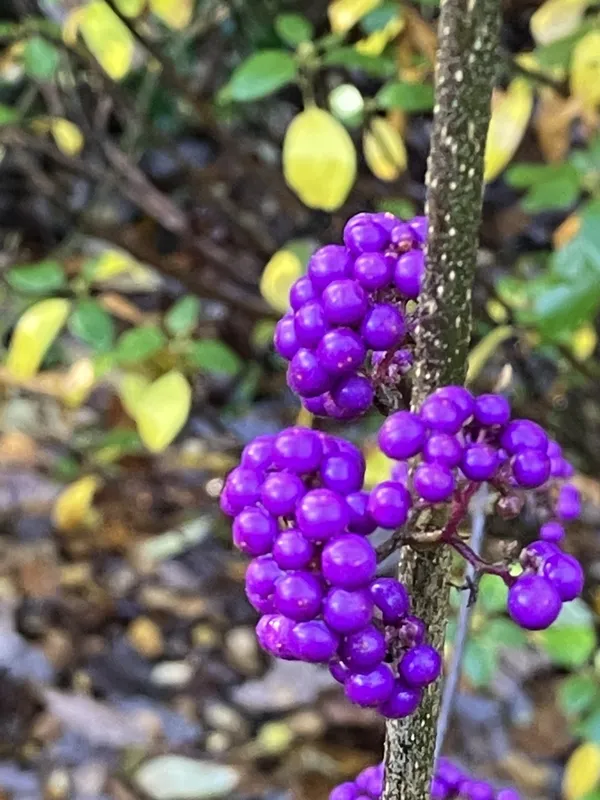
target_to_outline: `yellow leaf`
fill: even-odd
[[[146,4],[146,0],[115,0],[115,5],[123,15],[129,18],[135,18],[141,14],[144,9]]]
[[[135,415],[139,434],[146,447],[153,452],[162,452],[175,438],[187,420],[191,404],[191,388],[184,376],[179,371],[171,371],[158,379],[152,384],[138,401]]]
[[[150,380],[141,374],[133,373],[126,373],[122,378],[119,384],[118,391],[119,397],[124,408],[131,417],[135,419],[141,398],[150,386]]]
[[[63,41],[71,47],[75,47],[77,40],[77,36],[79,32],[82,20],[84,19],[86,11],[85,7],[78,7],[69,12],[63,23],[62,32]]]
[[[378,6],[382,0],[332,0],[328,8],[328,17],[331,28],[334,33],[343,34],[349,30],[363,17]]]
[[[94,365],[91,359],[85,358],[81,358],[71,366],[61,383],[61,394],[63,402],[71,408],[78,408],[83,404],[88,397],[95,383],[96,377]]]
[[[63,152],[68,155],[74,156],[80,153],[84,144],[84,138],[78,126],[66,119],[60,118],[54,118],[51,123],[50,127],[57,146]]]
[[[572,94],[579,99],[585,109],[593,109],[600,104],[600,31],[591,31],[582,38],[574,48],[571,63],[570,86]]]
[[[506,322],[508,318],[508,312],[504,305],[498,301],[492,298],[493,299],[488,300],[485,307],[488,314],[493,321],[498,324],[502,324]]]
[[[586,324],[574,331],[572,335],[570,345],[573,354],[578,361],[584,361],[591,357],[595,351],[597,343],[597,336],[593,326],[589,324]]]
[[[370,488],[383,481],[389,480],[392,468],[396,462],[389,458],[376,446],[368,446],[365,450],[366,471],[365,472],[364,484],[366,488]]]
[[[371,122],[370,129],[365,132],[363,139],[363,148],[366,162],[375,176],[385,181],[395,181],[406,168],[407,154],[403,140],[396,128],[386,119],[382,117],[374,117]]]
[[[395,17],[386,24],[383,29],[375,31],[365,38],[358,41],[355,45],[355,49],[361,54],[371,56],[380,56],[387,45],[405,28],[405,22],[403,17]]]
[[[26,379],[31,378],[37,373],[47,351],[59,333],[67,318],[70,308],[70,302],[60,298],[54,298],[41,301],[31,306],[20,318],[13,332],[6,361],[6,367],[15,378]]]
[[[123,272],[138,266],[137,262],[133,259],[128,254],[114,250],[105,250],[97,259],[94,266],[93,277],[94,281],[105,281]]]
[[[290,288],[293,282],[301,276],[303,268],[298,256],[289,250],[281,249],[273,255],[265,267],[260,280],[259,288],[263,297],[271,307],[282,314],[286,312],[289,306],[288,298]]]
[[[466,383],[472,383],[479,374],[487,362],[496,351],[499,345],[514,334],[513,326],[505,325],[493,329],[492,331],[482,338],[479,342],[471,351],[468,358],[468,370],[466,379]]]
[[[99,479],[95,476],[85,476],[66,487],[59,495],[55,503],[52,514],[52,521],[57,529],[66,532],[77,528],[86,523],[89,518],[93,499],[96,492],[100,485]]]
[[[336,210],[343,204],[353,184],[356,173],[356,152],[348,132],[332,115],[321,109],[311,107],[296,116],[286,131],[283,147],[283,171],[287,183],[307,206],[328,211]]]
[[[600,779],[600,746],[591,742],[585,742],[577,747],[570,757],[565,769],[562,789],[565,800],[578,800],[593,790],[597,785]]]
[[[576,31],[582,19],[588,0],[546,0],[534,13],[530,20],[530,29],[533,37],[538,45],[546,45],[570,35]]]
[[[493,109],[486,143],[484,179],[488,182],[493,180],[501,173],[511,160],[517,149],[526,130],[533,106],[533,91],[527,80],[523,78],[515,78],[509,85],[506,92],[497,94]]]
[[[151,11],[156,16],[169,27],[177,30],[181,30],[190,24],[192,18],[193,6],[192,0],[149,0]]]
[[[86,45],[92,54],[108,75],[114,80],[120,80],[126,75],[130,68],[134,52],[134,40],[132,35],[125,25],[103,0],[93,0],[84,9],[85,13],[79,24],[79,28]]]

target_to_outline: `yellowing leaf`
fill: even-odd
[[[534,13],[530,20],[530,29],[533,37],[538,45],[546,45],[570,35],[576,31],[582,19],[588,0],[546,0]]]
[[[386,119],[382,117],[374,117],[371,122],[369,130],[365,132],[363,139],[363,147],[366,162],[375,176],[385,181],[395,181],[406,168],[407,154],[403,140],[396,128]]]
[[[66,119],[60,118],[54,118],[50,126],[52,134],[59,149],[66,154],[74,156],[80,153],[84,144],[84,138],[78,126]]]
[[[77,36],[80,29],[81,23],[85,16],[86,11],[85,7],[78,7],[69,12],[63,24],[62,33],[63,41],[68,45],[72,47],[76,46]]]
[[[93,273],[93,277],[95,281],[105,281],[123,272],[138,266],[137,262],[133,259],[128,254],[114,250],[105,250],[98,258],[95,263]]]
[[[360,40],[355,44],[355,48],[359,53],[369,56],[380,56],[388,43],[395,39],[405,26],[405,22],[403,17],[395,17],[386,24],[383,29],[375,31],[365,38]]]
[[[122,378],[119,384],[118,391],[119,397],[124,408],[131,417],[135,420],[140,401],[150,385],[150,380],[141,374],[133,373],[126,373]]]
[[[503,342],[514,334],[513,326],[505,325],[493,329],[490,333],[483,337],[471,351],[468,358],[468,370],[466,379],[466,383],[472,383],[479,374],[487,362]]]
[[[283,146],[283,171],[287,183],[307,206],[328,211],[336,210],[343,204],[353,184],[356,173],[356,153],[351,139],[347,131],[332,115],[321,109],[311,107],[297,115],[287,129]]]
[[[585,742],[577,747],[570,757],[565,769],[562,789],[565,800],[579,800],[593,790],[597,785],[600,779],[600,746],[591,742]]]
[[[84,9],[85,13],[79,23],[79,29],[87,47],[108,75],[115,80],[120,80],[126,75],[130,68],[134,52],[134,40],[132,35],[124,24],[103,0],[93,0]]]
[[[70,302],[60,298],[53,298],[40,301],[29,308],[20,318],[14,330],[11,340],[6,362],[6,367],[15,378],[26,379],[31,378],[37,373],[47,351],[57,336],[66,321],[70,308]]]
[[[193,9],[193,4],[192,0],[149,0],[152,12],[168,26],[173,29],[180,30],[186,27],[191,22]]]
[[[135,18],[141,14],[144,9],[146,4],[146,0],[115,0],[115,5],[123,15],[129,18]]]
[[[591,357],[596,348],[597,342],[597,336],[593,326],[587,323],[572,333],[570,345],[572,352],[576,359],[580,361],[584,361]]]
[[[514,155],[526,130],[533,106],[533,91],[527,80],[523,78],[515,78],[509,85],[506,92],[497,94],[488,131],[486,144],[484,177],[487,182],[494,180],[506,167]]]
[[[328,11],[328,17],[331,28],[334,33],[344,34],[358,22],[363,17],[379,5],[382,0],[334,0],[329,4]]]
[[[572,94],[579,99],[584,108],[593,109],[600,104],[600,31],[591,31],[582,38],[574,48],[571,63],[570,86]]]
[[[364,482],[366,488],[370,488],[383,481],[389,480],[392,468],[396,462],[389,458],[376,446],[369,446],[365,451],[366,468]]]
[[[100,484],[99,479],[94,476],[85,476],[66,487],[59,495],[55,503],[52,514],[52,521],[57,529],[66,532],[76,529],[88,521],[94,496]]]
[[[263,298],[278,312],[285,313],[289,306],[288,298],[291,285],[303,273],[303,267],[297,255],[287,249],[281,249],[273,255],[263,270],[259,286]]]
[[[96,377],[94,365],[91,359],[85,358],[81,358],[73,364],[61,382],[61,389],[62,399],[65,404],[71,408],[77,408],[81,406],[88,397],[95,383]]]
[[[152,384],[138,401],[135,416],[140,437],[147,448],[153,452],[162,452],[175,438],[187,420],[191,404],[191,388],[184,376],[179,371],[171,371],[158,379]]]

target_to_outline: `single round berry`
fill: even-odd
[[[290,646],[298,660],[316,663],[328,663],[334,655],[338,647],[339,639],[322,620],[311,620],[304,622],[300,622],[295,625],[290,635]]]
[[[353,276],[361,285],[365,290],[370,292],[383,287],[390,283],[393,269],[393,265],[390,259],[378,252],[371,253],[363,253],[356,258],[353,268]]]
[[[337,659],[333,659],[329,664],[329,669],[330,673],[335,680],[343,685],[350,673],[349,669],[341,660]]]
[[[400,221],[398,217],[389,211],[372,213],[372,220],[382,227],[387,233],[391,233],[393,229]]]
[[[297,339],[301,347],[310,348],[315,348],[330,328],[325,318],[323,307],[318,300],[314,300],[304,305],[295,312],[294,321]]]
[[[297,310],[302,306],[311,301],[317,299],[317,294],[313,283],[311,279],[308,275],[303,275],[294,282],[290,288],[289,299],[292,309]]]
[[[317,356],[313,351],[306,348],[300,348],[292,358],[287,373],[287,380],[290,387],[295,393],[302,397],[314,397],[320,395],[329,390],[331,383],[331,378],[320,362]]]
[[[409,458],[420,452],[425,440],[425,426],[420,417],[409,411],[399,411],[386,418],[380,429],[378,437],[379,445],[384,454],[393,459],[402,460]]]
[[[452,401],[447,398],[432,395],[423,402],[420,411],[421,418],[428,427],[435,431],[451,434],[455,434],[460,430],[463,421],[461,411]]]
[[[245,576],[245,585],[248,592],[254,594],[266,597],[272,594],[275,589],[275,585],[279,579],[283,577],[283,573],[279,566],[271,554],[267,554],[254,559],[248,564]]]
[[[522,565],[526,568],[532,566],[536,569],[543,564],[546,558],[556,552],[560,552],[558,547],[554,543],[540,540],[531,543],[521,552],[519,560]]]
[[[367,707],[378,706],[386,701],[391,695],[394,688],[394,679],[390,668],[387,664],[383,663],[368,673],[351,673],[348,677],[345,684],[345,693],[350,701],[360,706]]]
[[[543,564],[541,572],[544,576],[555,588],[563,602],[571,601],[580,595],[583,589],[584,581],[584,575],[583,570],[580,564],[574,557],[564,553],[555,553],[547,557]]]
[[[430,435],[425,442],[423,449],[423,457],[426,462],[434,463],[438,463],[450,468],[457,466],[460,462],[463,455],[463,447],[456,437],[450,434],[437,432]]]
[[[289,661],[293,656],[291,638],[295,623],[291,620],[281,615],[275,614],[270,614],[260,619],[256,627],[257,637],[260,645],[263,649],[275,656]]]
[[[442,660],[440,655],[435,648],[426,644],[422,644],[412,648],[407,651],[401,660],[399,666],[399,672],[400,676],[409,686],[421,688],[433,682],[439,677],[442,667]]]
[[[393,687],[391,694],[385,702],[379,706],[379,712],[385,717],[391,719],[399,719],[407,717],[414,714],[421,702],[423,694],[421,689],[407,686],[402,680],[396,680]]]
[[[546,454],[548,443],[548,437],[542,428],[535,423],[529,420],[517,419],[509,423],[502,434],[500,442],[502,446],[508,453],[512,455],[526,449],[531,450],[538,450]]]
[[[465,449],[460,466],[463,473],[469,480],[478,481],[488,481],[494,476],[500,464],[497,449],[491,445],[483,443],[475,443]]]
[[[377,579],[372,582],[369,589],[372,600],[381,612],[383,621],[387,625],[398,625],[400,621],[407,615],[410,607],[410,601],[408,593],[403,584],[393,578],[382,577]]]
[[[281,432],[275,439],[273,447],[273,463],[279,469],[301,474],[315,471],[319,466],[322,458],[323,450],[320,438],[316,432],[308,428],[292,427]]]
[[[325,316],[330,324],[341,325],[354,325],[361,322],[367,310],[367,297],[360,284],[351,279],[342,279],[330,283],[323,292],[322,299]]]
[[[340,656],[352,672],[364,673],[369,672],[382,662],[386,654],[386,643],[384,634],[372,625],[349,634],[341,641]]]
[[[233,525],[233,539],[235,546],[243,552],[251,556],[259,556],[270,552],[277,532],[276,520],[260,508],[246,507],[235,519]]]
[[[422,463],[416,468],[413,478],[413,483],[415,491],[426,501],[432,503],[436,503],[443,502],[449,499],[453,492],[455,487],[455,482],[453,474],[447,467],[436,463],[432,464]]]
[[[332,390],[331,395],[336,405],[342,412],[342,418],[351,418],[365,413],[371,406],[373,401],[374,393],[371,381],[366,377],[359,375],[352,375],[342,378]]]
[[[390,481],[386,481],[379,484],[371,491],[368,504],[368,511],[373,520],[382,528],[393,529],[402,525],[406,522],[411,505],[410,493],[402,483]]]
[[[359,447],[346,439],[338,438],[337,440],[338,451],[353,456],[361,464],[361,468],[364,470],[366,466],[365,458]]]
[[[325,488],[319,488],[307,492],[297,505],[296,515],[297,525],[304,536],[311,541],[325,541],[344,531],[349,521],[350,514],[344,499],[337,493]]]
[[[294,318],[292,315],[286,315],[277,322],[274,333],[274,346],[277,353],[288,361],[292,359],[300,347],[300,343],[297,336]]]
[[[373,215],[365,213],[361,213],[349,219],[344,228],[343,235],[344,242],[346,246],[352,253],[356,254],[381,251],[385,248],[389,241],[389,237],[384,227],[374,221]]]
[[[312,573],[298,571],[286,575],[278,580],[275,587],[274,600],[276,609],[282,614],[291,619],[298,621],[304,621],[312,619],[319,613],[321,607],[323,595],[320,582]]]
[[[451,792],[456,792],[459,786],[465,779],[464,773],[452,762],[445,758],[440,758],[437,763],[436,768],[436,776],[447,785]]]
[[[260,495],[260,489],[263,477],[262,473],[258,470],[241,467],[236,467],[228,476],[225,487],[229,504],[235,513],[241,511],[244,507],[253,505],[258,502]]]
[[[352,330],[348,328],[339,328],[325,333],[317,348],[317,356],[325,370],[333,375],[340,375],[354,371],[361,367],[365,359],[366,349],[360,337]]]
[[[479,396],[475,399],[474,414],[476,420],[484,427],[499,426],[505,425],[509,421],[511,411],[509,401],[504,397],[497,394],[484,394]]]
[[[412,250],[405,253],[399,257],[396,263],[393,277],[394,283],[399,292],[409,299],[416,299],[420,293],[425,270],[424,255],[422,251],[416,250]]]
[[[514,476],[519,485],[525,488],[535,488],[544,484],[550,475],[550,460],[547,455],[539,450],[531,449],[523,449],[518,452],[514,458],[512,466]]]
[[[438,388],[432,396],[448,399],[460,410],[462,421],[463,423],[469,419],[473,414],[475,402],[471,393],[462,386],[452,385]]]
[[[323,602],[323,618],[331,629],[341,634],[349,634],[366,627],[372,619],[373,602],[367,589],[350,590],[337,587],[330,589]]]
[[[357,491],[362,487],[364,476],[364,470],[360,461],[350,454],[344,453],[339,453],[325,458],[321,464],[320,473],[323,486],[344,495]]]
[[[403,315],[396,307],[388,303],[376,304],[366,313],[361,326],[361,336],[369,348],[375,350],[388,350],[399,344],[406,332],[406,327]]]
[[[565,531],[563,526],[559,523],[555,521],[550,521],[541,526],[539,534],[540,535],[540,539],[546,542],[559,543],[565,537]]]
[[[409,219],[409,224],[413,230],[420,240],[423,244],[427,239],[428,229],[428,220],[426,216],[416,216],[410,220]]]
[[[558,616],[562,605],[560,596],[555,588],[544,576],[526,574],[519,577],[510,588],[508,594],[507,608],[510,616],[520,626],[529,630],[540,630],[548,628]]]
[[[352,266],[352,260],[350,255],[345,247],[331,244],[318,249],[311,257],[308,264],[307,273],[314,287],[317,292],[322,292],[330,282],[347,277],[350,273]]]
[[[369,512],[368,508],[369,498],[369,493],[364,491],[358,491],[347,495],[346,500],[350,514],[350,519],[348,525],[348,532],[366,535],[373,533],[377,526],[377,524]]]
[[[383,770],[380,765],[365,768],[357,777],[355,781],[356,786],[367,795],[373,798],[379,798],[383,790],[383,785],[384,777]]]
[[[460,796],[466,798],[466,800],[494,800],[495,794],[493,787],[485,781],[466,780],[461,783],[459,788]]]
[[[247,444],[242,451],[240,462],[241,467],[263,470],[271,466],[274,442],[276,437],[273,435],[262,435],[257,437]]]
[[[581,514],[581,498],[579,490],[574,486],[570,484],[566,484],[560,488],[555,508],[556,514],[560,520],[568,522],[577,519]]]
[[[335,787],[329,795],[329,800],[356,800],[358,796],[358,790],[353,782],[346,782]]]
[[[296,529],[288,529],[281,532],[274,541],[272,553],[275,560],[281,569],[290,570],[302,569],[310,563],[315,554],[315,550],[314,545],[310,542]]]
[[[566,479],[571,477],[570,470],[570,466],[564,458],[560,456],[550,457],[551,469],[551,474],[553,477]]]
[[[305,494],[306,490],[303,482],[297,475],[287,472],[275,472],[267,474],[261,488],[260,495],[262,504],[273,516],[290,516],[294,511],[298,500]]]
[[[326,581],[333,585],[345,588],[357,588],[365,585],[374,577],[376,569],[376,554],[371,544],[364,538],[356,534],[346,534],[337,537],[326,544],[323,550],[321,562],[322,573]]]

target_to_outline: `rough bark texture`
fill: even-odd
[[[471,290],[476,261],[483,189],[483,159],[497,55],[500,8],[499,0],[444,0],[441,7],[433,134],[428,169],[428,189],[427,210],[429,226],[426,281],[420,303],[420,324],[416,332],[417,344],[416,363],[412,402],[415,407],[436,387],[464,382],[471,327]],[[388,722],[385,751],[386,781],[383,800],[428,800],[435,749],[436,723],[439,711],[441,683],[437,682],[427,693],[418,712],[406,721]],[[414,612],[426,621],[431,643],[438,648],[443,647],[448,611],[450,553],[446,547],[419,551],[403,548],[398,577],[407,584],[412,596]]]

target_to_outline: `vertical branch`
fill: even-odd
[[[483,160],[497,56],[500,13],[500,0],[443,0],[439,22],[439,46],[436,69],[434,121],[428,169],[427,211],[429,224],[426,279],[420,302],[420,323],[417,329],[416,363],[412,402],[415,407],[436,387],[464,382],[471,327],[471,293],[476,261],[483,189]],[[428,689],[419,710],[410,719],[388,722],[385,748],[386,784],[382,800],[428,800],[434,757],[441,688],[439,681]],[[442,649],[449,611],[450,552],[446,546],[419,551],[404,547],[399,568],[399,577],[411,592],[414,612],[426,622],[431,643]],[[439,519],[431,523],[437,528],[444,522]]]

